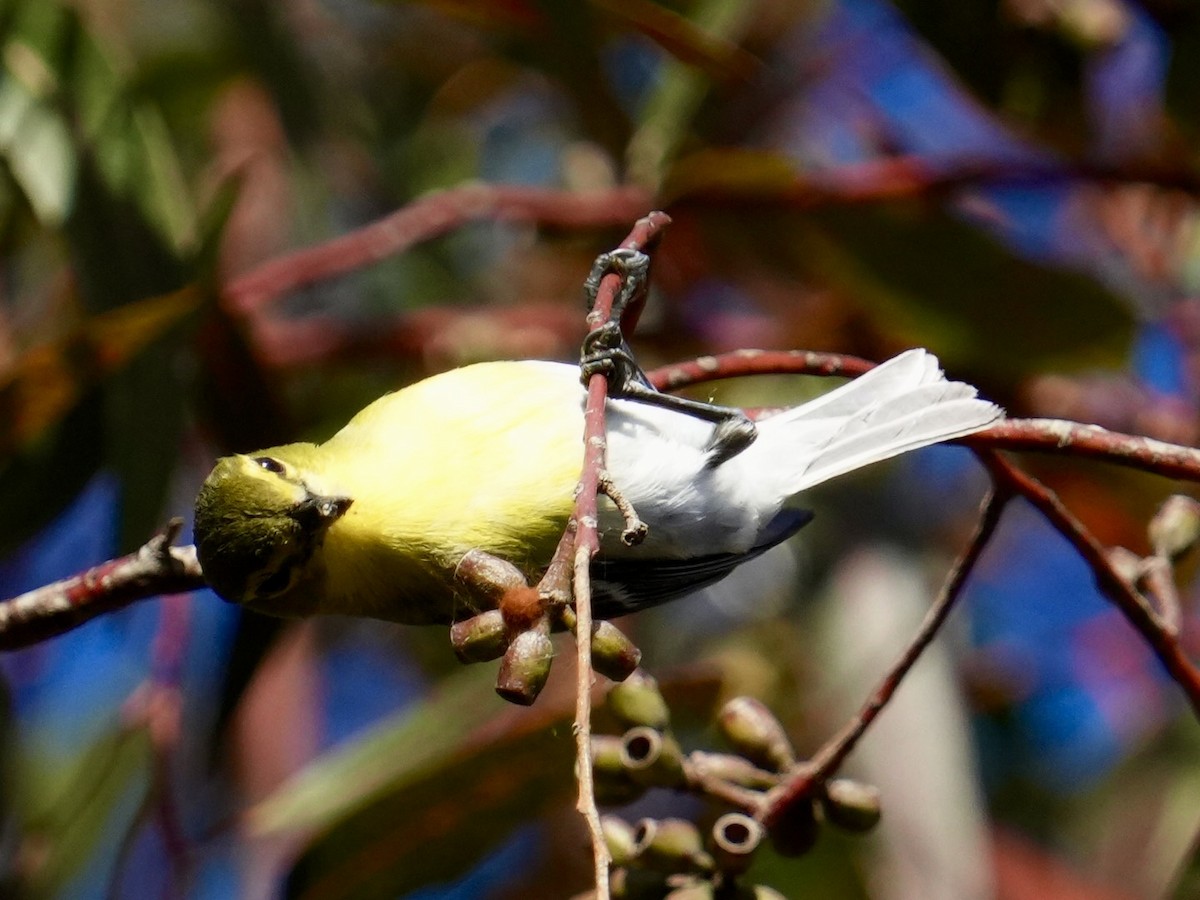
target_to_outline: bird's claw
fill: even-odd
[[[708,466],[715,466],[737,455],[755,440],[756,427],[741,411],[659,392],[654,388],[636,360],[625,339],[621,326],[622,317],[630,303],[644,294],[647,288],[650,258],[644,252],[628,249],[618,249],[598,256],[584,283],[592,329],[583,341],[580,358],[581,379],[586,385],[594,374],[602,374],[608,378],[610,397],[631,400],[674,410],[714,423],[715,427],[704,449],[709,453]],[[608,321],[595,321],[597,296],[602,279],[611,272],[621,277],[621,289],[614,300]]]
[[[623,247],[598,255],[584,283],[584,290],[589,312],[594,311],[600,284],[604,276],[612,272],[621,278],[621,289],[613,304],[610,322],[619,323],[621,316],[631,300],[646,290],[651,257],[640,251]]]

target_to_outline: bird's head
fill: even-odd
[[[253,455],[237,455],[220,459],[202,487],[196,501],[194,530],[198,557],[208,583],[226,600],[284,614],[304,611],[283,600],[309,573],[312,560],[329,527],[348,511],[353,499],[321,490],[312,473],[304,468],[303,459],[312,446],[300,444],[266,450]]]

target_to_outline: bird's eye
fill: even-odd
[[[255,457],[253,461],[267,471],[280,475],[284,474],[285,468],[281,462],[271,457],[262,456],[260,457]]]
[[[276,571],[261,581],[258,586],[258,593],[265,597],[270,597],[283,592],[290,587],[293,573],[293,567],[289,565],[283,565]]]

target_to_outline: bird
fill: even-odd
[[[209,585],[225,600],[278,617],[343,614],[417,625],[457,622],[480,611],[480,598],[467,595],[454,572],[466,553],[477,549],[507,561],[533,579],[548,565],[572,511],[583,458],[583,412],[586,394],[577,365],[529,360],[476,363],[429,377],[371,402],[324,443],[295,443],[219,459],[195,500],[194,533],[198,557]],[[618,397],[607,400],[607,473],[649,529],[636,547],[620,539],[626,521],[607,497],[600,497],[600,549],[593,566],[593,614],[603,620],[667,602],[707,586],[795,534],[812,517],[801,501],[804,492],[818,484],[908,451],[974,433],[1003,418],[1003,410],[965,383],[947,379],[932,353],[913,348],[808,402],[757,419],[752,440],[732,453],[713,442],[714,422],[680,409]]]

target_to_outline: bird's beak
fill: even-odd
[[[307,528],[322,529],[326,528],[342,517],[353,503],[353,498],[337,496],[329,497],[309,493],[300,503],[294,507],[293,516]]]

